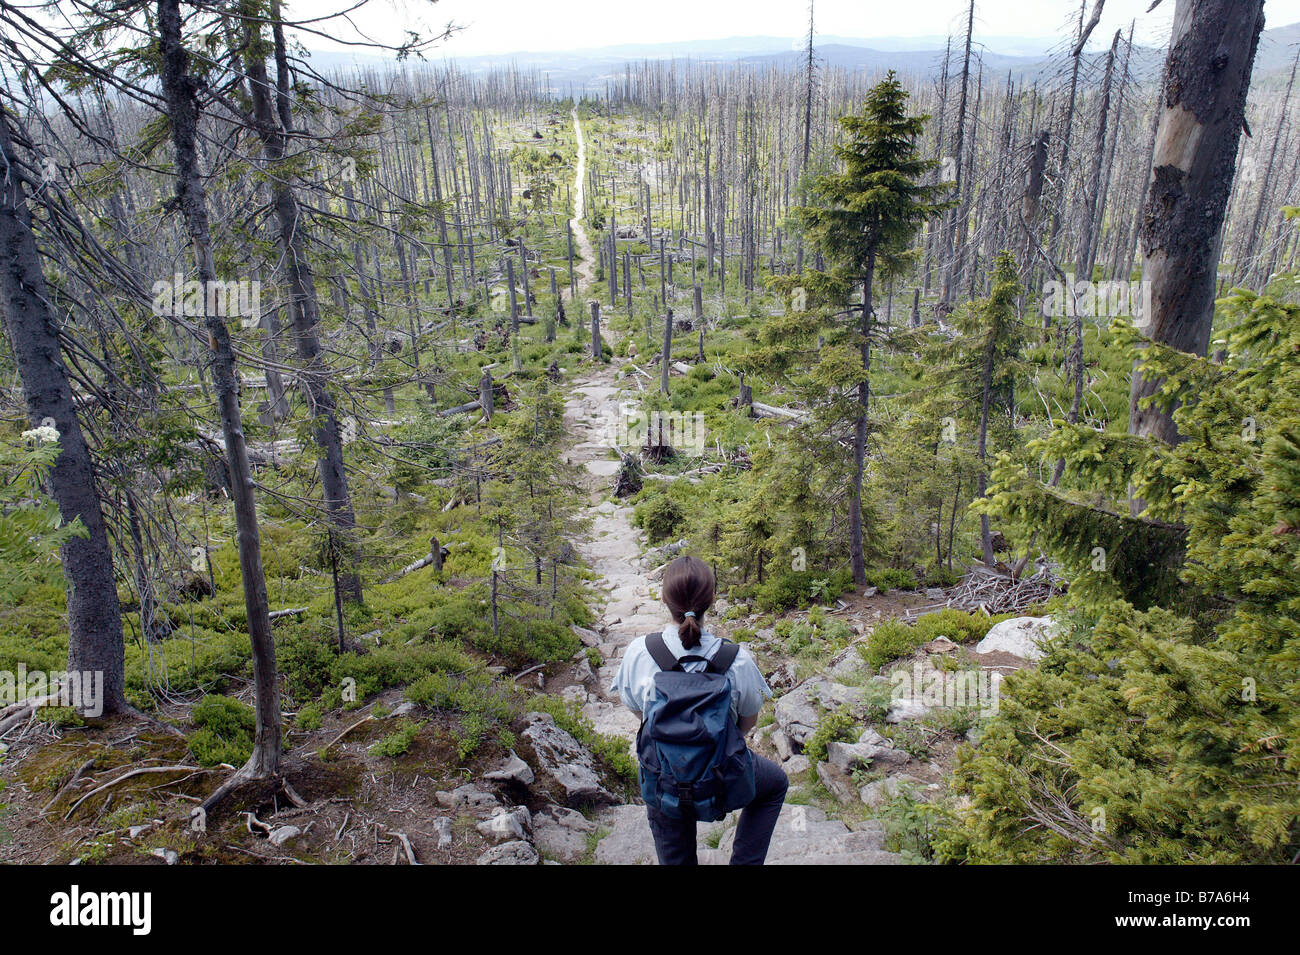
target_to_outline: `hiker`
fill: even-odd
[[[660,865],[696,865],[696,821],[718,821],[733,809],[742,809],[730,862],[734,865],[762,865],[788,788],[788,778],[777,764],[747,749],[743,736],[756,725],[759,709],[772,693],[747,648],[706,631],[702,620],[714,601],[715,577],[708,564],[696,557],[684,556],[673,560],[664,571],[661,594],[674,622],[659,633],[636,639],[629,645],[611,689],[643,721],[636,739],[642,791]]]

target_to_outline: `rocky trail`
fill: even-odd
[[[609,498],[621,462],[612,448],[618,420],[620,392],[613,366],[593,366],[578,378],[565,410],[566,425],[573,440],[569,461],[585,468],[591,501],[588,511],[592,530],[577,548],[599,579],[597,587],[605,593],[597,629],[583,633],[584,642],[598,649],[604,662],[592,679],[565,687],[562,694],[581,703],[584,713],[601,732],[634,741],[639,722],[608,690],[627,646],[637,637],[662,628],[667,618],[652,579],[663,556],[655,550],[646,555],[643,534],[632,524],[632,508]],[[884,828],[874,820],[865,820],[854,829],[813,806],[786,804],[778,823],[768,860],[770,864],[889,864],[900,858],[883,850]],[[653,864],[656,856],[642,805],[623,805],[603,809],[595,818],[600,831],[607,832],[596,845],[595,862],[606,864]],[[733,813],[726,821],[699,826],[699,856],[701,864],[726,864],[739,813]]]
[[[955,747],[939,747],[933,759],[915,759],[874,728],[865,714],[869,698],[879,698],[884,677],[869,670],[852,644],[823,672],[796,679],[796,668],[767,627],[750,646],[773,671],[768,677],[777,698],[773,721],[751,733],[751,747],[780,762],[791,779],[791,791],[775,829],[768,864],[897,864],[904,858],[885,849],[886,827],[869,812],[904,790],[927,799],[943,775],[942,757]],[[667,618],[655,584],[667,552],[649,548],[642,532],[633,525],[633,508],[612,496],[621,462],[616,447],[621,400],[625,400],[618,358],[611,364],[586,364],[577,376],[565,407],[565,425],[570,438],[568,460],[585,470],[590,530],[576,546],[595,576],[603,601],[595,627],[580,634],[586,646],[598,650],[602,662],[597,670],[582,662],[546,688],[578,703],[599,732],[634,742],[639,722],[608,690],[628,645],[637,637],[662,628]],[[643,805],[610,805],[594,813],[594,861],[599,864],[654,864],[655,855]],[[854,711],[863,727],[855,742],[831,742],[826,760],[812,766],[803,746],[831,709]],[[945,645],[924,647],[906,664],[932,673],[944,668],[954,652],[987,669],[1015,667],[1024,661],[1006,653],[974,654],[947,641]],[[857,600],[850,613],[856,644],[865,640],[874,622],[916,609],[926,597]],[[586,146],[575,110],[574,121],[579,147],[573,232],[584,261],[579,269],[578,296],[583,296],[592,280],[590,246],[582,226]],[[727,864],[739,812],[720,822],[699,825],[699,859],[702,864]],[[897,724],[923,718],[932,709],[917,699],[891,700],[881,721]],[[720,600],[710,626],[726,635],[718,613],[726,604]],[[835,815],[813,804],[813,789]],[[874,770],[860,787],[860,769]],[[852,809],[839,814],[840,804]]]

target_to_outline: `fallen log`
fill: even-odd
[[[475,400],[468,403],[439,411],[438,417],[448,417],[457,414],[470,412],[481,408],[481,404],[479,400]]]
[[[308,607],[301,607],[297,608],[289,608],[270,612],[268,615],[269,620],[274,621],[285,617],[302,615],[307,612]]]
[[[752,406],[755,414],[761,417],[781,418],[788,420],[798,420],[806,417],[808,412],[794,409],[789,409],[753,401]]]

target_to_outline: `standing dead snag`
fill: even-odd
[[[77,414],[71,383],[62,357],[58,328],[34,235],[24,187],[24,176],[11,134],[9,114],[0,108],[0,154],[5,168],[0,180],[0,293],[3,297],[3,314],[32,427],[49,424],[59,432],[60,453],[49,474],[50,491],[65,522],[81,521],[87,534],[71,538],[61,547],[62,569],[68,584],[68,670],[103,674],[102,707],[105,714],[124,710],[124,641],[110,545],[95,484],[93,462]]]
[[[661,357],[661,371],[660,392],[665,396],[669,394],[669,383],[673,326],[673,314],[672,309],[668,309],[665,317],[664,336]]]
[[[255,733],[253,750],[247,763],[203,804],[205,814],[236,785],[245,781],[279,776],[282,741],[278,673],[260,545],[260,532],[239,404],[238,375],[230,336],[222,317],[205,308],[203,319],[212,352],[210,371],[219,407],[237,529],[238,552],[251,647],[255,695]],[[217,279],[210,238],[206,191],[199,173],[197,142],[199,111],[196,95],[197,83],[188,71],[188,54],[182,43],[179,0],[158,0],[158,17],[162,59],[161,82],[166,98],[176,159],[176,191],[202,286],[207,287]]]
[[[314,274],[308,256],[307,221],[293,185],[285,172],[287,95],[278,116],[270,94],[276,87],[268,77],[266,60],[270,51],[262,26],[266,19],[251,0],[243,0],[240,6],[244,42],[243,55],[252,109],[248,122],[257,135],[267,167],[281,170],[270,178],[272,207],[278,227],[277,234],[289,283],[293,336],[302,366],[301,377],[313,415],[320,420],[313,434],[320,450],[318,465],[327,516],[347,553],[348,563],[340,578],[343,595],[352,602],[362,601],[361,578],[356,568],[355,519],[343,453],[342,433],[334,399],[328,389],[329,371],[325,363],[319,333],[321,319]],[[270,18],[274,25],[281,24],[277,4]]]
[[[1245,105],[1259,36],[1264,26],[1263,0],[1178,0],[1163,85],[1164,93],[1146,201],[1142,214],[1143,280],[1150,283],[1151,309],[1138,320],[1137,329],[1149,340],[1201,356],[1207,355],[1214,307],[1215,285],[1226,206],[1233,180],[1239,140],[1245,121]],[[1144,378],[1138,366],[1132,375],[1129,432],[1175,444],[1179,439],[1170,411],[1142,405],[1159,390],[1161,380]]]

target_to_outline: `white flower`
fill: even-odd
[[[51,426],[45,425],[23,432],[21,436],[23,439],[32,440],[43,443],[48,442],[56,442],[60,439],[60,434],[58,430]]]

